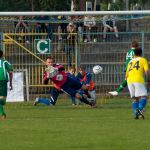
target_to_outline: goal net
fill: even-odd
[[[87,12],[80,12],[75,12],[1,12],[0,15],[0,46],[5,53],[5,58],[12,63],[14,69],[21,70],[27,70],[28,74],[27,75],[29,94],[29,99],[33,99],[38,96],[45,96],[50,88],[50,85],[47,86],[43,85],[42,78],[45,66],[45,60],[48,56],[52,57],[55,63],[60,63],[64,65],[67,71],[70,66],[74,67],[78,70],[79,66],[83,65],[91,72],[94,65],[101,65],[103,68],[103,72],[99,75],[93,75],[93,79],[95,83],[96,91],[97,95],[104,95],[111,91],[116,89],[123,80],[125,75],[124,69],[125,65],[125,56],[128,49],[130,49],[130,45],[133,40],[137,41],[143,49],[145,57],[149,58],[150,48],[150,25],[149,21],[150,15],[150,11],[99,11],[95,12],[91,11]],[[121,93],[126,94],[127,90],[126,89]]]

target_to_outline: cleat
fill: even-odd
[[[5,120],[6,118],[6,114],[3,114],[0,118],[1,120]]]
[[[73,103],[72,106],[76,106],[78,104]]]
[[[107,92],[109,93],[109,94],[113,96],[117,96],[118,94],[118,92],[116,91]]]
[[[36,98],[33,105],[36,106],[37,106],[37,105],[39,102],[39,98]]]
[[[90,100],[90,105],[92,108],[96,108],[96,105],[94,100],[92,100],[91,102]]]
[[[138,115],[138,119],[142,119],[140,118],[144,119],[144,115],[143,115],[142,111],[140,111],[137,107],[136,111]]]
[[[137,120],[138,118],[139,120],[139,116],[137,115],[133,118]]]
[[[96,101],[92,98],[88,98],[86,99],[90,102],[94,102]]]

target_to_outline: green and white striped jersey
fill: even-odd
[[[0,80],[4,80],[8,81],[8,72],[11,71],[12,71],[12,66],[8,61],[4,59],[0,59]]]

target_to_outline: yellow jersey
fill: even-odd
[[[137,57],[133,59],[129,62],[129,63],[127,67],[126,73],[126,77],[127,81],[128,84],[136,82],[139,83],[145,84],[145,72],[147,72],[149,68],[148,62],[145,58],[141,57]]]

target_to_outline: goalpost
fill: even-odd
[[[0,45],[5,51],[6,57],[13,65],[16,70],[28,70],[29,99],[33,99],[37,96],[47,94],[48,86],[44,86],[42,82],[42,76],[45,66],[44,62],[47,56],[52,56],[54,59],[54,63],[62,63],[67,69],[68,65],[68,58],[70,61],[71,65],[77,68],[81,65],[85,65],[87,69],[91,71],[94,65],[100,65],[104,68],[101,76],[92,76],[95,82],[97,93],[99,95],[108,93],[108,91],[115,89],[122,81],[124,77],[124,68],[125,52],[130,46],[131,40],[137,40],[143,49],[146,56],[149,56],[150,42],[150,26],[149,22],[150,14],[150,10],[142,10],[138,11],[77,11],[73,12],[69,11],[65,12],[50,12],[46,11],[36,12],[0,12],[0,17],[1,25],[0,23],[1,40]],[[115,24],[118,30],[118,33],[112,32],[104,32],[103,19],[104,15],[113,15],[115,20]],[[69,24],[74,26],[75,32],[71,34],[75,36],[74,40],[74,45],[68,45],[68,32]],[[45,23],[50,25],[50,34],[45,30],[37,31],[37,23]],[[16,28],[15,24],[22,21],[26,22],[28,26],[25,28]],[[38,20],[35,18],[40,16],[47,16],[50,18],[46,20]],[[93,16],[91,23],[89,18],[84,18],[88,16]],[[21,20],[18,16],[24,16]],[[91,28],[87,26],[91,24]],[[106,35],[106,40],[103,39]],[[124,93],[126,93],[125,89]]]
[[[136,10],[132,11],[131,10],[129,11],[61,11],[63,12],[59,11],[50,12],[46,11],[42,11],[38,12],[39,11],[35,12],[37,11],[33,12],[0,12],[0,16],[36,16],[45,15],[52,16],[67,15],[72,15],[70,16],[79,15],[84,15],[82,16],[87,15],[106,15],[110,14],[115,15],[127,15],[142,14],[150,14],[150,10],[138,10],[134,11]]]

